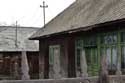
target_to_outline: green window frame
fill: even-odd
[[[108,72],[111,74],[115,74],[115,72],[117,69],[117,64],[118,58],[117,60],[118,52],[118,33],[116,32],[106,32],[108,33],[103,33],[100,35],[100,39],[101,51],[101,55],[106,55],[107,57],[108,66],[108,70],[112,72]]]
[[[120,59],[121,63],[122,73],[125,74],[125,32],[121,32],[120,35],[119,39],[120,37],[120,45],[119,45],[121,52],[120,50],[121,54],[121,58]]]
[[[121,69],[123,74],[125,74],[125,30],[121,30],[117,31],[107,32],[102,33],[98,33],[94,34],[97,36],[95,36],[96,42],[94,39],[95,43],[92,43],[91,39],[88,38],[92,38],[91,37],[87,35],[85,38],[84,36],[77,39],[76,40],[76,45],[75,43],[76,47],[76,52],[75,52],[77,56],[78,55],[80,55],[80,53],[77,53],[77,49],[79,51],[84,48],[91,48],[95,46],[96,47],[97,47],[98,60],[98,64],[100,64],[100,57],[103,53],[103,56],[105,53],[105,56],[107,51],[107,54],[110,56],[107,56],[111,59],[109,61],[111,65],[111,67],[109,67],[109,74],[116,74],[117,66],[118,62],[121,66]],[[80,61],[77,60],[80,60],[78,56],[78,59],[76,55],[76,57],[76,66],[77,64],[80,65]],[[98,69],[100,66],[101,65],[98,65]],[[115,62],[115,67],[114,65]],[[92,58],[94,58],[93,56]],[[94,54],[94,51],[93,52]]]
[[[60,45],[50,45],[49,48],[49,64],[52,65],[53,65],[54,61],[54,51],[55,49],[59,49],[59,58],[61,54],[60,50],[60,48],[61,50]]]
[[[75,59],[76,67],[79,71],[81,69],[80,66],[80,58],[81,52],[83,48],[83,39],[78,39],[77,41],[76,39],[75,46]]]
[[[88,54],[88,53],[92,53],[88,55],[91,55],[90,58],[87,54],[86,56],[88,68],[87,71],[89,72],[87,73],[91,75],[89,76],[93,76],[98,75],[99,67],[99,63],[98,50],[98,46],[97,48],[98,41],[97,43],[98,40],[96,36],[91,36],[87,37],[81,38],[76,39],[75,48],[76,63],[76,69],[79,70],[80,70],[80,58],[81,52],[84,48],[86,50],[84,51]],[[96,61],[94,60],[93,59],[93,58],[97,60]],[[87,52],[88,51],[90,52]]]

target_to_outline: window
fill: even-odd
[[[60,60],[60,55],[61,53],[60,53],[60,45],[52,45],[52,46],[49,46],[49,78],[57,78],[58,76],[60,76],[60,72],[61,72],[61,66],[60,66],[60,62],[62,61]],[[58,67],[58,69],[56,69]],[[57,77],[56,77],[57,76]]]
[[[81,53],[82,50],[81,49],[77,49],[77,58],[76,58],[77,60],[76,64],[77,62],[77,66],[80,70],[80,56],[82,52]]]
[[[125,69],[125,46],[122,46],[122,50],[121,48],[122,52],[121,54],[122,56],[122,63],[121,61],[122,65],[122,69]]]
[[[88,68],[88,72],[89,76],[93,76],[98,75],[98,71],[99,67],[98,60],[99,58],[97,52],[97,47],[86,47],[85,50],[87,61]]]
[[[76,49],[75,47],[76,51],[75,50],[76,58],[75,56],[76,60],[75,58],[76,67],[76,71],[79,72],[79,75],[77,73],[77,76],[81,76],[80,75],[81,70],[80,63],[80,57],[82,54],[83,45],[83,41],[84,40],[80,39],[76,41]]]
[[[125,42],[125,32],[121,32],[121,55],[122,59],[120,60],[122,61],[121,64],[123,65],[121,65],[123,70],[124,68],[125,70],[125,44],[124,46]]]
[[[77,55],[76,60],[77,62],[76,63],[79,69],[80,63],[81,65],[80,60],[80,58],[82,49],[86,50],[85,51],[86,58],[88,67],[88,71],[89,75],[95,75],[95,71],[97,71],[97,69],[99,62],[100,55],[104,55],[107,56],[107,60],[108,66],[109,74],[116,74],[117,66],[118,66],[117,63],[121,63],[121,65],[119,67],[121,66],[120,70],[122,70],[122,73],[125,74],[125,32],[120,32],[121,31],[117,32],[105,33],[100,33],[99,32],[98,37],[93,35],[94,36],[90,36],[86,35],[86,37],[81,38],[76,41],[76,57]]]
[[[121,43],[125,43],[125,32],[121,32]]]
[[[117,62],[117,51],[116,47],[107,47],[106,49],[106,53],[108,65],[108,69],[111,70],[116,70]]]
[[[54,51],[52,50],[54,50],[52,46],[50,46],[49,49],[49,64],[52,65],[53,65],[54,57]]]
[[[118,55],[117,50],[117,41],[118,43],[117,38],[117,34],[115,33],[106,33],[102,35],[101,36],[101,55],[106,55],[107,56],[107,60],[108,66],[109,74],[115,74],[115,72],[117,69],[116,70],[117,66],[117,53]]]
[[[52,65],[54,64],[54,59],[55,55],[58,55],[60,58],[60,46],[58,45],[52,45],[54,46],[49,46],[49,64]]]
[[[87,67],[88,65],[87,70],[87,71],[89,75],[89,76],[93,76],[98,75],[99,66],[98,62],[99,58],[97,52],[97,41],[96,36],[89,36],[89,37],[78,39],[76,42],[76,53],[75,51],[76,55],[76,68],[77,72],[80,72],[81,71],[81,67],[79,66],[83,63],[79,63],[81,62],[80,59],[81,55],[82,57],[82,52],[84,48],[86,60],[87,62]]]
[[[101,43],[104,44],[116,44],[117,42],[117,37],[116,33],[111,33],[113,34],[108,34],[102,35],[101,39]]]
[[[96,42],[96,36],[91,36],[84,39],[84,47],[89,46],[96,46],[97,45]]]

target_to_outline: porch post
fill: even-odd
[[[81,72],[81,76],[83,77],[88,76],[87,69],[87,65],[85,53],[85,49],[82,49],[82,54],[81,52],[80,60]]]
[[[44,68],[44,58],[40,53],[39,55],[39,79],[44,79],[44,72],[43,74]]]
[[[71,36],[67,38],[67,48],[68,62],[68,77],[76,77],[76,72],[75,59],[75,41],[74,37]]]
[[[39,79],[49,78],[48,77],[48,62],[47,61],[48,61],[47,48],[47,43],[44,41],[40,41],[39,44],[39,51],[40,49],[39,54]],[[47,60],[45,59],[47,58]]]
[[[64,42],[63,55],[65,58],[63,58],[62,63],[63,61],[64,71],[64,77],[68,78],[68,59],[69,61],[68,56],[68,46],[67,39],[65,39]]]

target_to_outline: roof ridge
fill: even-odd
[[[35,29],[39,29],[41,27],[32,27],[22,26],[18,26],[18,28],[30,28]],[[7,28],[5,27],[10,28],[16,28],[16,26],[0,26],[0,28]]]

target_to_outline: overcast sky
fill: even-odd
[[[15,24],[16,20],[18,21],[18,25],[19,24],[22,26],[28,26],[39,27],[43,26],[43,12],[41,7],[40,9],[40,5],[42,5],[43,1],[43,0],[4,0],[0,0],[0,22],[1,26],[3,24],[12,25],[10,24]],[[48,6],[48,8],[46,10],[46,22],[50,21],[50,20],[62,11],[72,3],[76,0],[44,0],[46,3]]]

